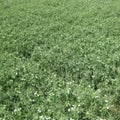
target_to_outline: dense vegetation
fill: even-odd
[[[0,0],[0,120],[120,120],[120,0]]]

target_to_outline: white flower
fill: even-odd
[[[72,118],[70,118],[70,120],[75,120]]]
[[[80,97],[78,95],[78,100],[80,100]]]
[[[45,116],[45,118],[46,120],[50,120],[52,118],[50,117]]]
[[[89,113],[87,110],[86,114],[88,115]]]
[[[105,107],[108,109],[111,107],[109,106]]]
[[[108,103],[108,100],[105,100],[105,103]]]
[[[95,96],[96,99],[100,97],[99,96]]]
[[[36,110],[40,113],[41,113],[41,110],[40,109]]]
[[[33,94],[36,95],[37,95],[37,91]]]
[[[99,119],[95,119],[98,120],[105,120],[107,119],[97,118]]]
[[[68,112],[76,110],[75,109],[75,105],[72,105],[72,107],[68,109]]]
[[[88,85],[89,88],[91,88],[91,85]]]
[[[18,112],[21,111],[21,108],[16,108],[15,107],[14,112]]]
[[[50,96],[54,96],[54,93],[50,93]]]
[[[43,115],[38,118],[41,120],[45,120],[44,116]]]
[[[69,112],[72,110],[69,108],[68,111]]]
[[[100,93],[102,91],[99,89],[96,91]]]

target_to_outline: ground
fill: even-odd
[[[120,120],[120,6],[120,0],[0,0],[0,120]]]

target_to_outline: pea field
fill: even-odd
[[[0,120],[120,120],[120,0],[0,0]]]

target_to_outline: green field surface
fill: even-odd
[[[120,0],[0,0],[0,120],[120,120]]]

